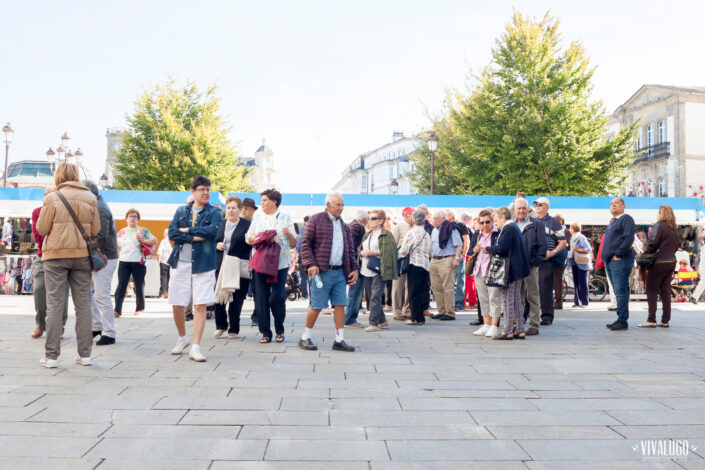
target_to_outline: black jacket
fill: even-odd
[[[477,245],[481,231],[482,230],[477,230],[471,235],[470,242],[468,254],[472,255],[475,246]],[[492,232],[491,237],[491,246],[496,245],[497,238],[499,234],[498,230],[497,232]]]
[[[101,229],[95,240],[101,250],[108,260],[117,259],[119,255],[117,247],[116,225],[111,211],[107,204],[104,200],[101,195],[97,195],[97,203],[101,225]]]
[[[522,230],[522,236],[529,261],[530,266],[535,267],[540,265],[545,259],[547,248],[547,242],[546,238],[545,227],[541,221],[537,218],[528,216],[529,220]]]
[[[509,257],[509,283],[518,281],[530,274],[530,269],[529,262],[519,227],[513,221],[507,221],[502,229],[496,246],[491,246],[486,250],[490,253],[505,257]]]
[[[231,243],[227,254],[231,256],[235,256],[241,259],[249,260],[251,255],[252,246],[245,242],[245,235],[252,222],[246,219],[240,218],[237,226],[233,232],[231,239]],[[218,233],[216,239],[216,243],[222,242],[224,239],[226,220],[224,220]],[[223,257],[223,251],[217,250],[216,254],[217,258],[217,268],[219,271]]]

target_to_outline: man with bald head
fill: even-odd
[[[629,279],[634,263],[634,255],[632,246],[634,239],[635,223],[632,217],[625,213],[625,203],[623,199],[616,197],[610,202],[610,211],[612,218],[606,230],[603,242],[601,257],[606,266],[607,273],[614,287],[617,300],[617,313],[618,319],[613,323],[606,325],[608,329],[615,331],[626,330],[628,326],[630,291]]]

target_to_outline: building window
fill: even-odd
[[[361,192],[362,194],[366,194],[367,192],[367,183],[368,178],[366,174],[363,174],[361,180]]]
[[[394,168],[395,167],[391,166],[389,168],[389,178],[390,182],[395,178],[394,173]]]
[[[667,193],[666,184],[665,178],[661,177],[660,179],[659,177],[658,188],[658,196],[661,197],[667,197]]]
[[[654,144],[654,125],[650,123],[647,127],[646,136],[647,134],[647,146],[651,148]]]
[[[642,142],[642,138],[641,129],[639,129],[639,132],[636,144],[636,149],[637,151],[643,148]]]
[[[374,193],[374,174],[370,176],[370,193]]]
[[[667,136],[666,121],[660,121],[658,127],[659,143],[665,143],[667,140]]]

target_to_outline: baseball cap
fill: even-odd
[[[535,205],[540,204],[545,204],[550,206],[550,202],[548,198],[544,197],[540,197],[533,201],[534,206]]]
[[[415,211],[414,210],[412,207],[405,207],[402,211],[402,216],[407,216],[405,215],[411,214]]]

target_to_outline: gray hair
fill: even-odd
[[[411,215],[414,224],[419,226],[423,226],[425,224],[426,218],[426,214],[423,210],[419,209],[416,209]]]
[[[327,204],[332,204],[334,198],[338,197],[339,198],[342,200],[343,199],[341,193],[337,192],[331,192],[326,195],[325,202]]]
[[[451,209],[446,209],[445,212],[446,216],[451,215],[452,215],[454,219],[456,217],[456,213]]]
[[[530,209],[529,201],[524,198],[518,198],[513,201],[513,207],[515,208],[520,204],[522,204],[526,206],[526,207]]]
[[[366,211],[361,209],[357,211],[354,220],[358,221],[359,222],[364,222],[368,220],[369,220],[369,216],[367,212]]]
[[[446,214],[444,210],[438,210],[432,215],[440,215],[441,218],[444,219]]]
[[[95,196],[99,196],[99,191],[97,186],[93,181],[86,179],[84,179],[81,183],[81,184],[89,189]]]
[[[470,221],[472,220],[472,216],[470,214],[466,213],[462,213],[460,217],[461,221],[466,222],[466,221]]]

